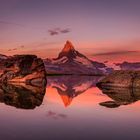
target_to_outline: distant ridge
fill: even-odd
[[[0,59],[7,59],[8,57],[8,56],[1,54],[0,55]]]

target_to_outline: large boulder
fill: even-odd
[[[43,59],[38,58],[34,55],[15,55],[13,56],[6,58],[8,59],[3,59],[3,60],[0,64],[0,83],[24,83],[29,84],[34,86],[38,86],[41,87],[46,85],[46,74],[44,64],[42,60]]]
[[[113,87],[123,87],[136,88],[140,88],[140,71],[125,71],[119,70],[121,71],[115,71],[111,74],[107,76],[98,83],[97,82],[97,86],[100,88]]]

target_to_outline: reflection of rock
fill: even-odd
[[[116,71],[106,77],[97,84],[97,86],[102,88],[105,87],[113,86],[116,87],[127,87],[140,88],[140,71]]]
[[[120,104],[119,104],[114,101],[108,101],[104,102],[101,102],[100,105],[103,106],[110,108],[115,108],[120,106]]]
[[[22,85],[6,85],[4,84],[0,86],[0,102],[7,104],[5,105],[15,106],[16,108],[29,109],[33,109],[37,106],[40,106],[42,104],[43,98],[45,94],[45,88],[46,90],[45,86],[43,87],[34,87],[30,85],[20,84]]]
[[[127,105],[135,102],[139,100],[140,100],[140,88],[127,88],[117,87],[113,87],[109,86],[111,87],[101,88],[102,92],[115,101],[109,101],[100,103],[101,106],[105,106],[109,108],[113,108],[118,107],[121,105]]]
[[[101,81],[102,77],[84,76],[51,76],[53,77],[48,77],[47,79],[48,83],[47,85],[52,87],[53,88],[57,89],[57,91],[61,97],[63,101],[65,106],[71,105],[70,104],[72,101],[72,99],[80,94],[84,93],[87,90],[92,87],[96,86],[96,84],[100,79]]]
[[[4,83],[11,82],[13,83],[14,82],[30,84],[35,86],[39,86],[39,87],[46,84],[45,73],[45,69],[43,61],[39,58],[36,57],[38,56],[32,55],[16,55],[14,56],[8,57],[7,59],[3,59],[3,60],[0,64],[0,82]]]

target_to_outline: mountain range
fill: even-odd
[[[121,63],[116,63],[115,65],[119,67],[121,71],[122,70],[132,70],[139,71],[140,69],[140,62],[125,62]]]
[[[57,58],[49,59],[48,58],[44,60],[46,70],[48,75],[59,74],[79,75],[105,75],[111,73],[113,70],[113,68],[111,68],[107,67],[104,63],[100,63],[100,62],[93,61],[88,58],[87,57],[76,50],[75,49],[73,45],[70,41],[67,41],[64,47],[60,53],[59,53]]]

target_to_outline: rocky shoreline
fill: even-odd
[[[140,71],[130,71],[126,70],[124,71],[122,70],[118,70],[120,71],[115,71],[111,74],[107,76],[99,82],[98,81],[97,85],[99,88],[116,87],[131,88],[140,88]]]

